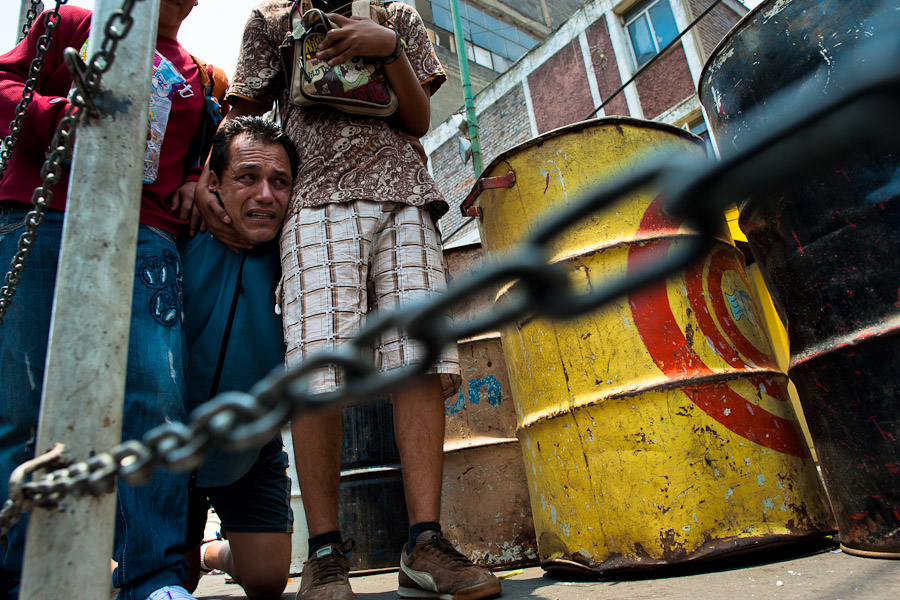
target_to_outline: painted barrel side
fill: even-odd
[[[521,448],[516,436],[516,417],[499,332],[458,341],[462,381],[462,385],[457,397],[447,401],[444,449],[444,472],[441,521],[443,528],[459,545],[461,550],[477,563],[492,568],[508,568],[538,564],[537,547]],[[482,251],[479,244],[444,250],[451,279],[462,277],[482,264]],[[456,322],[477,317],[490,308],[497,289],[485,289],[469,298],[463,305],[454,307],[452,317]]]
[[[342,409],[343,438],[338,513],[341,530],[344,536],[354,538],[355,546],[350,557],[351,571],[362,571],[397,568],[402,548],[406,541],[409,526],[399,457],[393,433],[393,414],[391,404],[384,399]]]
[[[714,558],[738,551],[820,538],[833,528],[813,464],[788,401],[785,375],[776,368],[769,342],[752,301],[741,255],[728,240],[723,221],[723,236],[703,260],[686,271],[612,303],[590,315],[566,322],[528,317],[501,330],[524,454],[541,563],[547,569],[571,569],[605,573]],[[484,212],[479,227],[486,252],[510,252],[548,212],[567,203],[602,180],[630,172],[648,154],[703,153],[695,138],[673,127],[634,119],[604,118],[555,130],[499,156],[485,172],[484,178],[516,173],[513,187],[483,191],[473,201]],[[658,190],[644,190],[561,233],[548,248],[549,259],[566,267],[577,286],[584,290],[610,276],[627,274],[645,261],[655,261],[692,233],[662,213]]]
[[[900,557],[900,404],[900,390],[895,373],[900,366],[900,271],[898,267],[900,210],[900,142],[872,144],[773,193],[748,199],[741,207],[740,223],[788,330],[791,356],[789,374],[796,385],[838,524],[842,545],[847,552],[884,557]],[[752,11],[725,39],[709,59],[700,81],[700,96],[710,118],[711,131],[721,147],[743,148],[753,130],[742,116],[767,104],[794,83],[806,91],[825,96],[838,92],[837,76],[857,67],[853,52],[865,41],[881,35],[896,35],[898,20],[895,1],[781,0],[765,2]],[[801,109],[799,95],[786,98],[788,109]]]

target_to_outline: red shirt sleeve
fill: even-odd
[[[71,79],[63,59],[63,50],[70,46],[80,49],[87,39],[90,27],[91,12],[79,7],[62,6],[55,21],[59,24],[50,34],[51,44],[44,57],[44,64],[37,74],[31,74],[32,63],[37,54],[37,46],[41,38],[48,31],[46,24],[50,11],[45,12],[37,18],[27,36],[10,51],[0,57],[0,134],[4,137],[9,134],[10,123],[15,119],[17,107],[21,103],[29,78],[34,76],[33,95],[17,141],[22,144],[47,148],[58,125],[69,105],[67,98],[71,85]]]

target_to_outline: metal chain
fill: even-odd
[[[60,7],[65,4],[68,0],[58,0],[54,9],[45,13],[45,24],[46,32],[39,37],[36,46],[37,50],[35,56],[30,65],[28,76],[23,88],[22,97],[16,108],[14,118],[9,127],[9,133],[3,141],[0,153],[0,180],[1,180],[13,151],[17,143],[23,121],[27,113],[27,109],[33,99],[35,86],[43,68],[45,54],[52,47],[53,41],[52,35],[60,23],[59,12]],[[41,0],[33,0],[32,5],[28,12],[28,20],[22,28],[25,35],[36,17],[35,11]]]
[[[38,229],[44,220],[43,212],[52,201],[53,195],[52,188],[59,180],[62,170],[63,161],[71,149],[78,123],[88,114],[97,114],[102,75],[112,66],[119,41],[126,35],[133,25],[132,10],[136,0],[124,0],[122,8],[113,12],[106,23],[101,49],[92,56],[85,69],[76,49],[66,48],[64,55],[75,85],[75,90],[63,118],[58,125],[50,145],[51,150],[41,170],[42,185],[34,190],[32,201],[34,208],[25,218],[25,230],[20,237],[17,251],[4,280],[6,284],[0,290],[0,325],[10,305],[23,271]],[[4,142],[4,148],[0,157],[0,180],[21,129],[21,124],[34,92],[34,86],[43,64],[43,56],[53,43],[49,33],[59,25],[58,9],[67,0],[59,0],[55,9],[46,16],[48,32],[39,39],[38,52],[31,66],[30,75],[23,91],[23,99],[17,110],[16,118],[10,126],[11,133]]]
[[[869,70],[859,69],[844,93],[828,99],[809,97],[807,112],[799,117],[786,116],[776,103],[757,121],[763,134],[743,149],[716,162],[678,160],[640,165],[635,173],[604,185],[549,218],[508,259],[452,284],[446,293],[371,321],[347,344],[313,356],[286,372],[278,370],[256,384],[249,392],[224,392],[194,410],[189,424],[169,423],[151,430],[139,441],[131,440],[85,461],[48,473],[34,481],[10,480],[10,496],[16,500],[0,510],[0,534],[31,506],[55,507],[67,495],[106,493],[112,490],[117,476],[133,486],[148,482],[158,467],[180,472],[198,467],[210,449],[222,447],[237,451],[267,442],[292,415],[317,408],[347,406],[375,398],[425,372],[446,345],[534,313],[560,319],[575,317],[655,280],[685,268],[703,253],[716,233],[723,209],[732,203],[772,189],[875,138],[886,136],[900,127],[900,64],[893,60],[900,50],[900,43],[878,46],[869,56]],[[575,294],[565,269],[548,261],[545,249],[560,234],[597,211],[648,185],[664,191],[666,213],[683,222],[682,229],[694,233],[674,247],[665,260],[582,294]],[[363,349],[375,336],[389,328],[399,328],[425,347],[426,359],[397,373],[379,374]],[[448,316],[449,309],[490,285],[514,284],[512,299],[476,320],[454,326]],[[307,377],[315,369],[328,364],[343,368],[345,385],[332,393],[308,394]]]
[[[39,8],[42,4],[42,0],[31,0],[31,5],[26,13],[26,21],[23,23],[18,42],[26,37],[39,12]],[[63,4],[68,0],[59,1],[55,10],[58,10],[59,5]]]

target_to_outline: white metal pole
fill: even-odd
[[[135,1],[131,15],[135,21],[128,35],[119,42],[112,67],[102,77],[104,115],[81,124],[77,133],[57,277],[37,441],[37,454],[47,451],[55,442],[63,442],[71,459],[88,459],[92,450],[107,450],[120,442],[133,279],[144,156],[146,148],[151,71],[158,19],[159,0]],[[34,509],[29,520],[21,595],[22,600],[46,600],[52,598],[91,600],[109,597],[111,583],[110,572],[114,532],[115,494],[65,499],[59,512]],[[110,14],[121,7],[121,0],[96,0],[87,56],[99,51]]]

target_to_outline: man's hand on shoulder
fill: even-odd
[[[217,196],[209,191],[209,168],[207,164],[203,170],[195,188],[193,197],[190,228],[189,232],[191,237],[195,236],[198,231],[207,230],[221,242],[237,253],[241,249],[252,249],[253,245],[236,232],[231,225],[231,220],[225,211]]]
[[[171,197],[169,201],[169,206],[173,214],[178,220],[185,221],[190,219],[193,206],[196,185],[198,183],[194,181],[189,181],[182,184]]]

